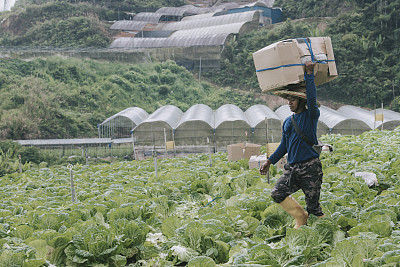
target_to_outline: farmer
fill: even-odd
[[[276,163],[287,153],[288,164],[284,165],[284,173],[276,183],[272,189],[271,196],[275,202],[279,203],[283,209],[295,218],[296,223],[294,228],[298,228],[303,225],[307,225],[308,214],[313,214],[319,217],[324,215],[320,206],[319,200],[323,174],[319,154],[308,144],[303,139],[295,130],[292,124],[290,115],[284,122],[282,128],[282,136],[281,143],[275,151],[260,168],[260,174],[265,175],[269,170],[270,165]],[[317,135],[316,137],[318,119],[320,115],[316,97],[316,88],[313,74],[315,63],[311,62],[306,62],[305,69],[306,90],[302,89],[295,91],[277,91],[275,94],[287,99],[290,110],[294,113],[294,119],[301,131],[315,144],[317,143]],[[307,208],[307,213],[291,195],[300,189],[304,191]]]

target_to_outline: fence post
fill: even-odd
[[[19,173],[22,173],[21,159],[21,155],[19,153],[18,157],[19,161]]]
[[[75,192],[75,188],[73,178],[73,173],[72,168],[73,170],[73,166],[74,165],[70,164],[66,167],[68,168],[70,172],[70,176],[71,190],[71,197],[72,203],[77,202],[77,200]]]
[[[210,141],[208,136],[207,138],[207,144],[208,148],[209,160],[209,166],[212,167],[211,151],[210,146]]]
[[[153,152],[154,163],[155,173],[156,177],[158,177],[157,164],[157,152],[154,147]]]

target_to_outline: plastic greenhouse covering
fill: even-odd
[[[252,138],[252,142],[256,143],[261,144],[265,143],[267,139],[268,134],[268,143],[273,143],[280,142],[281,136],[281,120],[276,113],[275,113],[268,107],[264,105],[254,105],[246,110],[245,114],[252,129],[252,135],[255,138]],[[267,120],[267,123],[264,121]]]
[[[214,16],[215,13],[204,13],[206,14],[201,14],[197,15],[189,16],[182,18],[181,21],[185,21],[201,19],[207,19]]]
[[[264,105],[255,105],[244,111],[235,105],[229,104],[224,105],[214,111],[206,105],[196,104],[183,113],[178,107],[170,105],[161,107],[149,116],[143,109],[135,107],[126,109],[106,119],[99,127],[99,138],[87,139],[41,140],[23,140],[17,141],[23,145],[32,145],[46,147],[63,147],[68,152],[68,145],[73,150],[82,151],[83,157],[85,147],[92,150],[91,155],[98,155],[102,153],[109,153],[114,156],[117,152],[124,155],[132,153],[132,146],[142,147],[144,152],[148,147],[161,147],[165,147],[165,141],[174,141],[180,151],[187,149],[191,151],[204,151],[208,146],[213,147],[214,151],[225,151],[227,145],[246,141],[264,145],[268,136],[268,143],[280,143],[282,121],[292,114],[287,104],[273,111]],[[345,106],[336,110],[331,109],[325,106],[321,106],[317,135],[333,133],[338,134],[352,134],[356,135],[372,129],[369,125],[373,122],[375,111],[370,111],[351,106]],[[383,110],[385,117],[384,123],[391,123],[383,125],[388,129],[400,126],[400,113],[387,110]],[[382,109],[377,109],[376,114],[382,113]],[[208,138],[210,144],[206,143]],[[380,127],[377,123],[376,128]]]
[[[175,129],[184,113],[180,109],[175,106],[171,105],[166,105],[168,106],[163,106],[158,109],[133,129],[133,135],[136,143],[146,145],[163,145],[165,142],[165,140],[171,141],[173,138],[173,129]]]
[[[240,5],[234,2],[230,2],[232,3],[227,3],[219,5],[216,6],[211,8],[211,12],[221,12],[226,11],[230,9],[232,9],[239,8],[240,6]]]
[[[227,24],[216,26],[212,26],[192,29],[184,30],[179,30],[173,33],[172,32],[171,38],[173,37],[196,36],[209,35],[214,33],[215,34],[228,34],[232,33],[234,34],[246,32],[256,28],[257,26],[258,25],[250,22],[241,22],[239,23],[235,23]]]
[[[196,46],[219,45],[223,45],[230,34],[215,34],[199,36],[184,36],[180,37],[160,38],[140,38],[122,37],[118,38],[112,42],[111,47],[114,48],[150,48],[173,47],[185,47]]]
[[[147,12],[141,12],[137,14],[133,17],[134,22],[135,21],[142,21],[152,23],[158,23],[161,19],[162,21],[162,17],[165,16],[164,14]]]
[[[213,17],[204,19],[192,20],[175,22],[160,24],[156,27],[159,30],[185,30],[198,28],[228,24],[242,22],[254,21],[258,21],[260,16],[259,11],[250,11],[248,12],[238,13],[220,16]]]
[[[395,128],[399,125],[400,125],[400,113],[389,110],[383,109],[384,118],[383,125],[382,127],[382,121],[376,121],[376,128],[379,128],[384,127],[382,128],[388,130],[392,130]],[[373,110],[369,112],[372,113],[375,117],[375,113],[378,114],[382,114],[382,109],[377,109],[376,112]]]
[[[206,8],[194,7],[196,6],[190,5],[184,5],[186,6],[176,7],[162,7],[158,9],[155,13],[159,13],[168,15],[179,16],[187,16],[199,14],[208,12],[209,10]]]
[[[118,136],[118,138],[125,138],[131,136],[131,130],[134,128],[149,116],[146,111],[138,107],[132,107],[124,110],[108,118],[103,122],[99,126],[99,136],[112,138]]]
[[[247,132],[249,137],[251,133],[251,127],[247,118],[242,110],[238,107],[231,104],[227,104],[222,106],[215,111],[215,139],[217,150],[221,147],[226,147],[226,145],[246,141],[246,137],[245,132]]]
[[[138,21],[126,20],[122,20],[120,21],[116,21],[110,28],[110,29],[115,30],[134,31],[142,31],[148,23],[149,22],[143,21]]]
[[[188,109],[184,114],[176,128],[175,133],[175,141],[177,146],[203,145],[207,144],[207,138],[210,143],[213,144],[214,138],[214,112],[211,108],[206,105],[202,104],[197,104]]]

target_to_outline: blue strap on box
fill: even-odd
[[[312,49],[311,44],[311,40],[307,40],[307,38],[299,38],[297,39],[304,40],[310,52],[312,61],[313,62],[324,64],[327,64],[327,62],[333,62],[336,60],[331,60],[315,61],[315,58]],[[256,72],[260,72],[270,70],[272,70],[284,67],[299,66],[303,66],[306,64],[299,63],[297,64],[291,64],[283,65],[275,67],[266,68],[264,69],[256,70]]]

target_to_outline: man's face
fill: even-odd
[[[297,98],[291,97],[289,97],[287,98],[289,107],[292,112],[296,112],[298,108],[300,100]]]

